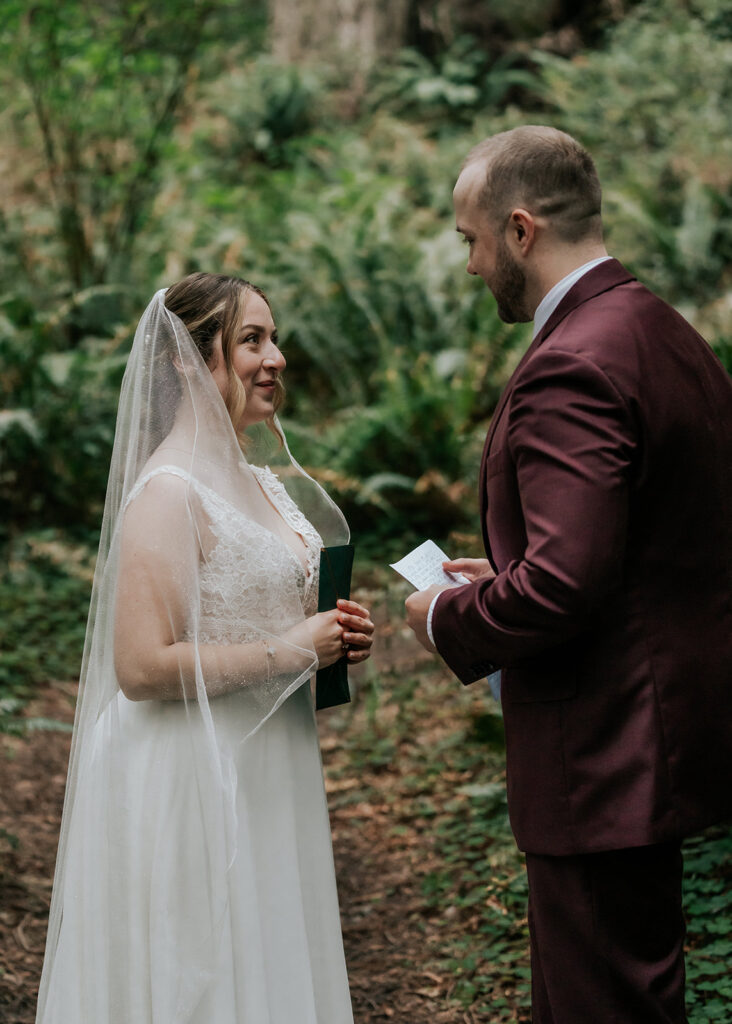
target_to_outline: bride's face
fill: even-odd
[[[231,368],[243,385],[246,396],[246,406],[237,428],[241,429],[271,417],[274,411],[275,381],[287,364],[278,347],[277,331],[268,304],[256,293],[250,292],[247,297],[243,320],[230,354]],[[220,331],[214,338],[213,360],[209,368],[222,396],[226,400],[229,387],[228,373],[222,349],[222,339]]]

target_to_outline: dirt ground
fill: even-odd
[[[363,697],[349,712],[326,712],[320,718],[321,738],[341,904],[344,939],[356,1024],[449,1024],[478,1024],[479,1018],[449,999],[455,981],[439,967],[441,934],[421,896],[420,882],[436,863],[430,834],[412,820],[399,818],[398,799],[402,761],[397,755],[386,764],[353,768],[347,746],[353,729],[361,729],[368,714]],[[70,739],[68,733],[37,731],[24,738],[0,737],[0,1023],[5,1024],[32,1024],[34,1011],[41,966]],[[50,683],[27,710],[27,714],[71,722],[73,717],[74,684]],[[443,732],[451,727],[449,716],[442,718],[438,727]],[[15,836],[18,844],[13,849],[2,829]],[[411,670],[415,669],[413,649],[405,656]]]
[[[70,738],[66,733],[37,731],[26,738],[3,736],[0,741],[0,828],[13,836],[17,845],[14,849],[6,838],[0,839],[0,1008],[0,1021],[4,1024],[26,1024],[35,1020],[34,1009],[42,962],[55,856],[65,784]],[[47,717],[70,723],[73,719],[74,684],[50,684],[26,711],[29,715]]]

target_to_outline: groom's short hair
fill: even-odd
[[[558,237],[563,241],[577,242],[592,236],[602,239],[601,202],[601,188],[595,165],[589,153],[570,135],[548,126],[526,125],[489,137],[473,148],[463,166],[479,162],[484,163],[486,177],[478,196],[478,205],[486,210],[500,231],[504,228],[513,209],[522,207],[549,220]]]

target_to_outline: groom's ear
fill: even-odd
[[[511,250],[516,257],[527,256],[533,247],[536,239],[537,224],[533,215],[527,210],[523,208],[515,208],[510,215],[506,230],[506,240]]]

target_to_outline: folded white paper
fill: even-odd
[[[424,590],[435,584],[446,586],[456,586],[471,582],[460,573],[447,572],[441,564],[450,559],[432,540],[427,540],[409,553],[396,563],[391,563],[390,567],[396,571],[418,590]]]

